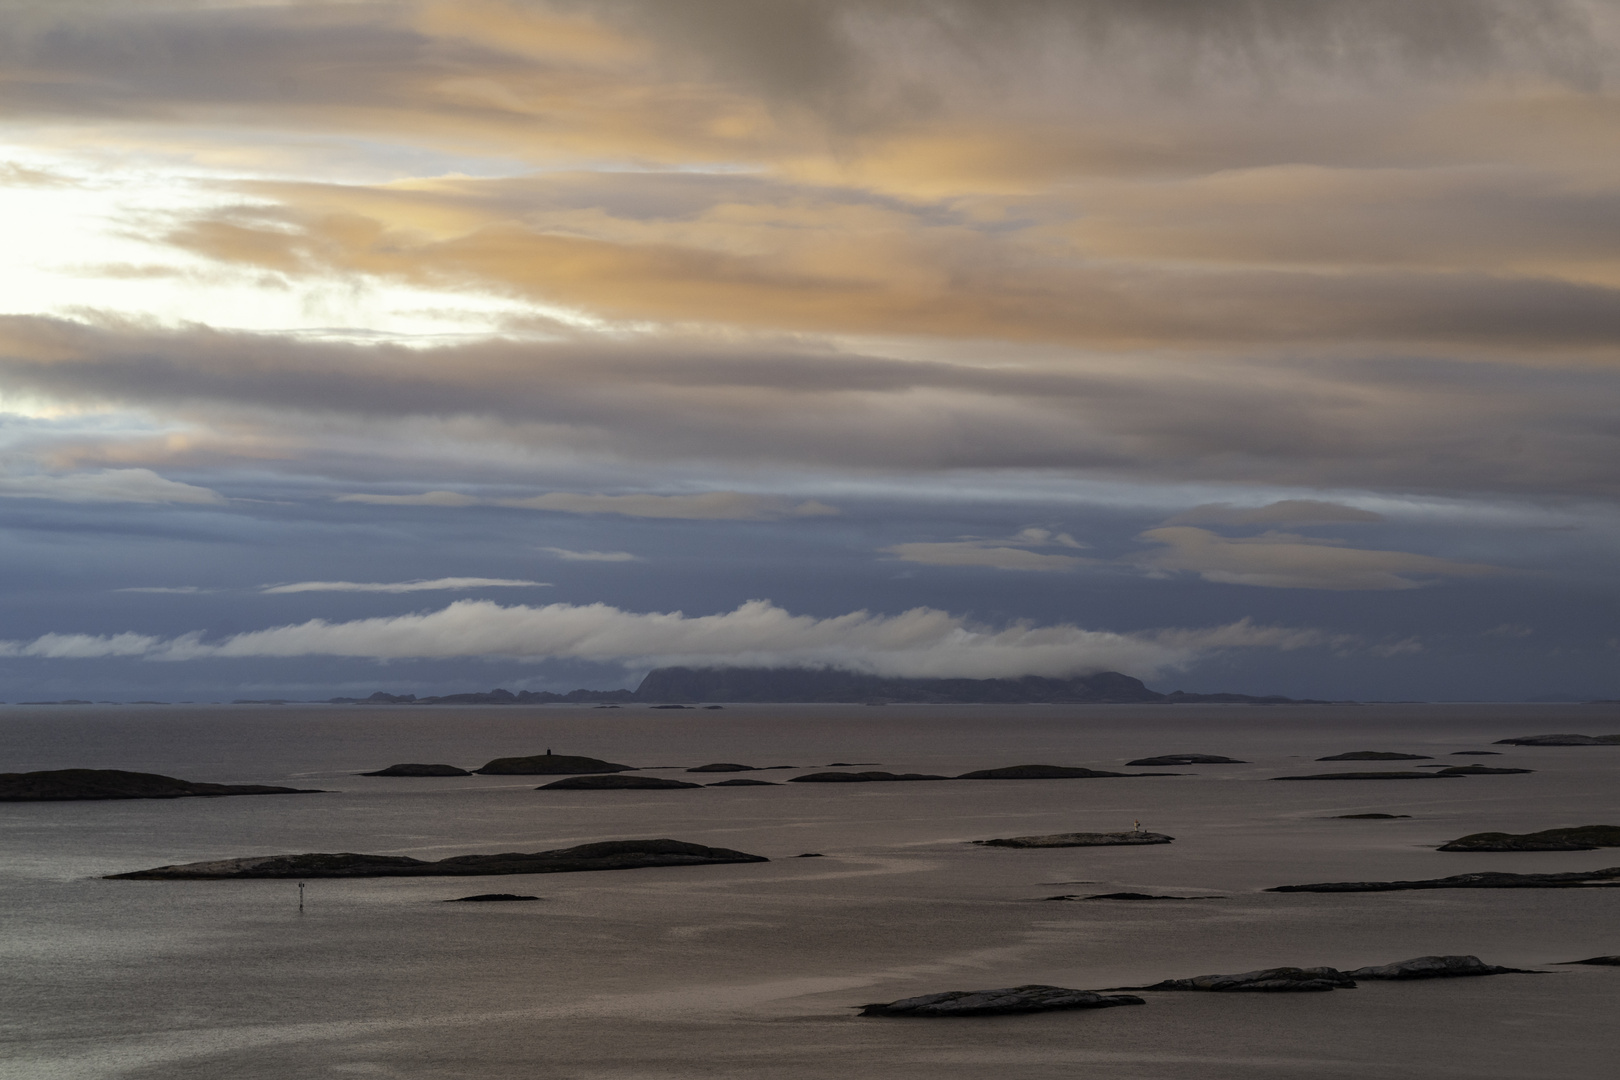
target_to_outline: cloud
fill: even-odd
[[[901,561],[942,566],[969,566],[1021,571],[1065,571],[1096,560],[1073,556],[1036,552],[1029,548],[1055,546],[1077,549],[1084,546],[1068,534],[1030,526],[1007,539],[966,539],[948,542],[915,542],[893,545],[878,550],[893,555]]]
[[[361,583],[341,581],[310,581],[262,587],[259,592],[266,595],[312,592],[347,592],[396,594],[423,591],[463,590],[489,588],[532,588],[549,587],[548,583],[525,580],[466,577],[448,577],[446,578],[388,583]]]
[[[554,547],[543,547],[539,549],[566,561],[607,562],[618,562],[641,561],[641,557],[628,552],[616,552],[589,550],[577,551]]]
[[[164,640],[134,633],[102,637],[50,634],[29,642],[0,642],[0,656],[63,658],[138,656],[167,662],[213,658],[283,658],[333,656],[387,660],[474,657],[560,658],[619,663],[630,669],[672,664],[750,666],[829,666],[886,675],[913,677],[1012,677],[1033,674],[1060,678],[1116,669],[1146,677],[1185,667],[1213,651],[1232,648],[1298,648],[1322,640],[1312,632],[1254,626],[1246,621],[1226,627],[1127,634],[1083,629],[1072,624],[983,626],[937,609],[917,608],[890,617],[862,611],[821,619],[791,613],[766,601],[751,601],[723,614],[690,617],[680,613],[634,613],[604,604],[503,607],[486,600],[462,600],[432,612],[331,623],[322,619],[238,634],[210,643],[198,632]]]
[[[75,503],[102,503],[106,502],[211,505],[225,503],[224,497],[209,489],[166,479],[146,468],[105,470],[56,476],[41,475],[0,478],[0,497],[17,498],[32,498]]]
[[[1380,522],[1384,520],[1383,515],[1340,504],[1314,500],[1285,500],[1258,507],[1243,507],[1222,503],[1200,505],[1166,520],[1167,525],[1223,524],[1228,525],[1282,525],[1303,526],[1348,523]]]
[[[456,507],[480,505],[593,515],[608,514],[648,518],[707,520],[774,520],[778,518],[837,515],[839,509],[814,501],[795,503],[776,498],[722,490],[689,495],[552,493],[537,496],[506,498],[483,498],[446,491],[435,491],[416,495],[384,495],[350,494],[338,496],[337,501],[375,504]]]
[[[151,587],[130,587],[120,588],[112,591],[123,593],[170,594],[195,594],[215,591],[210,589],[203,589],[197,586],[177,586],[171,587],[153,586]]]
[[[1161,550],[1131,556],[1126,560],[1158,574],[1190,570],[1210,582],[1278,588],[1316,589],[1341,591],[1413,589],[1447,576],[1476,577],[1504,573],[1503,568],[1394,551],[1356,549],[1292,534],[1269,532],[1254,537],[1226,538],[1203,529],[1186,526],[1171,526],[1145,531],[1139,538],[1166,546]]]
[[[363,493],[338,495],[334,501],[382,505],[460,507],[485,504],[485,499],[450,491],[431,491],[425,493],[408,495],[367,494]]]

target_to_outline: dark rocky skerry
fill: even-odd
[[[1398,760],[1430,760],[1432,756],[1394,752],[1369,751],[1356,751],[1314,759],[1320,761],[1375,761]]]
[[[1174,838],[1167,835],[1150,832],[1133,831],[1107,833],[1083,832],[978,840],[970,842],[982,846],[1021,848],[1043,848],[1170,844]]]
[[[1456,777],[1467,774],[1446,770],[1434,772],[1371,771],[1316,774],[1274,777],[1270,779],[1278,781],[1376,780],[1406,780]]]
[[[1068,779],[1083,778],[1105,778],[1180,775],[1169,773],[1123,773],[1083,768],[1036,764],[1028,764],[973,771],[962,774],[956,779],[981,780]]]
[[[449,903],[504,902],[538,901],[541,897],[530,895],[524,895],[505,893],[485,893],[450,899],[442,902]]]
[[[821,772],[802,775],[791,778],[788,782],[799,783],[839,783],[862,782],[908,781],[927,781],[946,780],[951,778],[939,775],[908,773],[898,774],[881,771],[867,771],[858,773],[842,772]]]
[[[1266,892],[1380,892],[1434,889],[1485,888],[1561,888],[1612,887],[1620,884],[1620,866],[1596,870],[1553,874],[1520,874],[1500,872],[1485,872],[1455,875],[1446,878],[1376,882],[1336,882],[1272,887]]]
[[[1116,1006],[1145,1004],[1143,999],[1130,995],[1115,995],[1036,984],[982,991],[951,991],[862,1006],[860,1016],[913,1018],[989,1016],[1062,1010],[1107,1008]]]
[[[1523,834],[1513,834],[1501,832],[1485,832],[1467,835],[1440,846],[1437,850],[1455,852],[1461,851],[1488,852],[1519,851],[1573,851],[1594,850],[1606,847],[1620,847],[1620,826],[1594,825],[1570,828],[1558,828]]]
[[[1578,734],[1551,734],[1519,737],[1497,740],[1496,745],[1545,746],[1580,746],[1603,745],[1620,745],[1620,734],[1597,736],[1590,736]]]
[[[384,769],[360,774],[364,776],[387,777],[435,777],[472,775],[471,771],[447,764],[429,764],[406,763],[392,765]]]
[[[1412,815],[1374,812],[1370,813],[1364,813],[1337,815],[1332,819],[1343,820],[1379,820],[1410,819]]]
[[[1560,962],[1559,966],[1579,965],[1600,966],[1620,966],[1620,955],[1609,955],[1593,957],[1576,961]]]
[[[172,865],[105,876],[110,879],[135,880],[188,880],[213,879],[473,876],[622,870],[657,867],[766,862],[766,857],[668,839],[648,839],[604,842],[527,854],[515,853],[458,856],[436,861],[425,861],[403,856],[387,856],[346,853],[321,853],[261,856]]]
[[[1319,992],[1355,988],[1358,980],[1416,980],[1453,977],[1467,977],[1530,972],[1521,969],[1489,965],[1470,955],[1420,957],[1388,964],[1343,971],[1329,967],[1278,967],[1228,975],[1208,975],[1182,979],[1169,979],[1153,985],[1113,988],[1123,990],[1154,991],[1249,992]]]
[[[636,767],[582,756],[552,754],[548,750],[545,754],[522,757],[495,758],[474,772],[486,775],[530,775],[595,774],[631,771]]]
[[[1126,763],[1128,767],[1182,766],[1197,764],[1235,764],[1248,762],[1219,755],[1199,754],[1172,754],[1136,759]]]
[[[319,790],[266,785],[234,785],[192,782],[158,774],[104,769],[66,769],[0,774],[0,802],[153,799],[323,793]]]
[[[701,788],[705,785],[659,777],[615,775],[583,775],[573,776],[542,785],[535,790],[606,790],[689,789]]]

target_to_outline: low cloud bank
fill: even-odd
[[[1316,630],[1257,626],[1246,620],[1220,627],[1126,634],[1085,629],[1071,624],[986,627],[937,609],[917,608],[890,617],[859,611],[823,619],[793,614],[765,600],[750,601],[729,612],[705,616],[628,612],[605,604],[504,607],[486,600],[463,600],[436,611],[332,623],[321,619],[233,635],[210,643],[200,631],[168,639],[132,633],[106,636],[48,634],[31,641],[0,642],[0,657],[73,659],[117,656],[173,661],[213,658],[281,658],[335,656],[383,660],[503,657],[617,662],[630,669],[677,664],[756,667],[827,666],[881,675],[908,677],[1068,677],[1115,669],[1145,678],[1186,667],[1213,651],[1235,648],[1291,649],[1343,643]]]
[[[432,491],[415,495],[349,494],[338,496],[336,501],[382,505],[460,507],[482,505],[591,515],[606,514],[650,518],[704,520],[771,520],[783,518],[838,515],[840,510],[813,500],[795,504],[782,499],[730,491],[717,491],[683,495],[631,494],[620,495],[554,492],[531,497],[487,499],[450,491]]]
[[[341,581],[308,581],[262,587],[260,591],[264,594],[282,594],[312,592],[353,592],[398,594],[421,591],[441,591],[504,587],[540,588],[549,587],[549,583],[516,579],[500,579],[473,577],[448,577],[438,579],[397,582],[365,583]]]

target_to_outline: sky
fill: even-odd
[[[597,0],[257,3],[0,1],[0,700],[194,700],[632,686],[654,665],[832,666],[894,676],[1067,677],[1118,669],[1158,688],[1364,699],[1497,700],[1620,695],[1620,5],[1597,0]]]

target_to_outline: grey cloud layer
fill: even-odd
[[[34,318],[0,318],[0,376],[7,384],[83,406],[144,409],[192,426],[187,440],[36,435],[33,451],[58,467],[99,467],[115,461],[163,469],[288,462],[324,469],[326,457],[372,454],[395,475],[453,460],[472,478],[514,479],[512,448],[642,462],[766,463],[835,470],[1069,469],[1147,480],[1201,480],[1434,492],[1497,492],[1608,496],[1620,491],[1620,437],[1610,421],[1620,405],[1620,381],[1603,369],[1441,361],[1301,363],[1133,359],[1129,364],[1073,353],[1057,369],[1040,357],[1018,367],[893,360],[845,353],[655,341],[484,344],[420,349],[311,343],[198,329],[165,331]],[[478,496],[431,494],[404,498],[447,505],[481,501]]]

